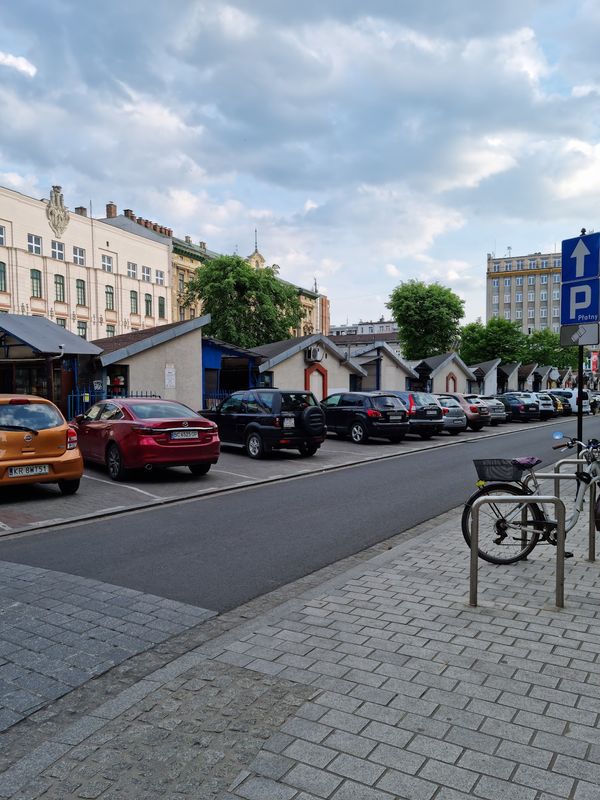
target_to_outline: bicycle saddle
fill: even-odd
[[[512,460],[512,464],[519,466],[525,469],[531,469],[536,466],[542,463],[542,459],[538,458],[534,456],[524,457],[516,458]]]

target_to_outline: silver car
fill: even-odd
[[[467,429],[467,418],[460,404],[454,398],[444,397],[436,397],[443,410],[443,431],[447,432],[451,435],[456,435]]]
[[[495,397],[489,396],[479,396],[479,399],[486,403],[489,407],[491,420],[490,424],[495,427],[500,423],[504,423],[508,421],[505,407],[503,403]]]

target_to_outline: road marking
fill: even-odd
[[[83,477],[88,479],[107,484],[115,488],[120,487],[127,488],[145,495],[150,497],[154,499],[158,499],[160,500],[164,499],[163,497],[146,491],[130,485],[125,483],[118,483],[90,476],[84,474]]]
[[[0,522],[0,529],[3,530],[9,531],[12,530],[11,526],[8,525],[2,522]]]
[[[250,480],[254,480],[256,479],[255,475],[254,477],[238,473],[227,471],[226,470],[212,469],[212,472],[215,473],[225,474]]]

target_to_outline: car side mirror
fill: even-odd
[[[85,417],[85,415],[84,414],[80,414],[75,416],[74,421],[79,424],[80,423],[84,421]]]

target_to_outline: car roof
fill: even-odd
[[[38,395],[28,395],[15,393],[13,394],[5,393],[7,394],[0,394],[0,403],[7,404],[13,399],[24,400],[31,402],[37,402],[49,404],[54,406],[54,403],[46,398]]]

